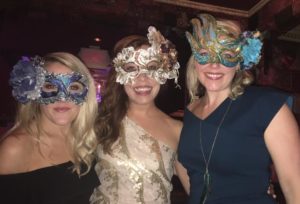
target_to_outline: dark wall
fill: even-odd
[[[26,55],[26,56],[43,55],[49,52],[64,51],[72,53],[76,55],[81,47],[87,47],[91,45],[96,45],[93,40],[97,36],[101,37],[102,41],[100,45],[103,49],[108,49],[116,40],[120,38],[122,34],[117,27],[110,27],[106,25],[97,25],[90,23],[85,23],[78,21],[73,21],[69,18],[65,18],[64,16],[48,16],[42,13],[25,13],[27,14],[13,16],[9,14],[4,15],[0,15],[0,85],[1,89],[0,94],[0,115],[1,121],[6,120],[11,121],[14,117],[16,103],[11,96],[11,89],[8,84],[9,74],[13,66],[21,56]]]
[[[8,84],[8,79],[9,73],[13,66],[22,55],[27,55],[32,56],[37,54],[43,55],[49,52],[60,51],[70,52],[76,55],[81,47],[87,47],[91,45],[99,45],[103,49],[111,50],[115,43],[121,38],[130,34],[137,34],[146,35],[148,25],[155,25],[163,34],[175,44],[179,54],[179,61],[181,65],[179,80],[180,89],[176,89],[173,82],[167,83],[167,88],[163,88],[157,99],[157,104],[164,111],[168,113],[184,108],[186,104],[185,77],[185,66],[190,54],[190,49],[184,34],[184,30],[190,29],[188,21],[186,27],[178,27],[177,16],[169,10],[148,9],[143,11],[138,5],[124,6],[122,12],[128,16],[123,18],[119,11],[112,12],[108,8],[109,15],[104,15],[95,13],[91,14],[88,12],[77,12],[77,7],[72,9],[61,7],[54,7],[52,1],[46,1],[50,5],[39,5],[37,1],[21,1],[14,0],[6,2],[15,2],[14,6],[0,7],[0,111],[0,118],[7,120],[11,120],[14,116],[15,108],[15,102],[11,96],[11,90]],[[271,38],[266,41],[268,45],[264,51],[263,61],[257,71],[258,84],[275,86],[293,92],[299,92],[300,73],[299,68],[299,43],[282,43]],[[261,23],[258,22],[273,22],[274,13],[264,11],[263,14],[270,14],[267,19],[265,15],[257,15],[248,22],[241,20],[246,24],[248,23],[255,27]],[[95,37],[100,37],[102,40],[100,44],[93,41]],[[284,63],[291,58],[294,63]],[[34,6],[30,6],[29,2],[35,2]],[[274,10],[273,7],[266,11]],[[103,7],[98,5],[98,9]]]
[[[132,22],[130,26],[121,20],[117,22],[113,22],[108,23],[100,17],[91,18],[87,17],[74,18],[61,14],[49,13],[41,11],[37,11],[25,12],[21,10],[14,12],[2,12],[0,16],[0,73],[1,85],[0,116],[1,120],[7,120],[11,121],[14,117],[16,104],[11,95],[11,89],[8,84],[9,74],[14,64],[24,55],[28,56],[43,55],[50,52],[61,51],[69,52],[77,55],[81,47],[87,47],[91,45],[95,45],[99,46],[103,49],[111,50],[116,42],[123,37],[130,34],[137,34],[146,35],[148,29],[138,29]],[[157,100],[158,106],[168,113],[175,111],[184,106],[184,72],[180,77],[180,84],[183,89],[175,89],[174,83],[168,84],[168,91],[162,91]],[[179,56],[182,67],[184,67],[186,59],[189,54],[189,50],[188,45],[183,36],[179,36],[169,29],[161,30],[167,37],[176,42],[177,48],[181,51]],[[94,37],[100,37],[102,41],[99,44],[94,41]]]
[[[8,84],[9,72],[10,71],[9,66],[6,60],[2,57],[4,56],[0,56],[0,104],[0,127],[2,126],[6,126],[8,122],[8,121],[12,121],[14,117],[15,103],[15,102],[11,96],[11,90]]]

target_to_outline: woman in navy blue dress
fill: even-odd
[[[273,162],[275,166],[283,192],[289,204],[300,204],[300,142],[298,125],[288,106],[291,97],[282,92],[269,88],[249,86],[253,80],[252,75],[247,71],[259,62],[262,44],[259,31],[242,31],[236,22],[225,20],[216,20],[212,15],[202,14],[198,18],[192,19],[193,34],[187,33],[187,38],[191,46],[192,53],[187,70],[187,87],[192,101],[185,110],[184,123],[179,145],[177,172],[189,194],[189,204],[271,204],[276,202],[267,193],[270,176],[269,166]]]

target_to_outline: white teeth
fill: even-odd
[[[138,92],[142,92],[151,91],[151,87],[135,87],[134,90]]]
[[[206,73],[207,77],[214,79],[215,79],[219,78],[223,76],[223,74],[211,73],[207,73],[207,75]]]

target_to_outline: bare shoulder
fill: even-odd
[[[172,130],[176,133],[174,134],[179,137],[179,135],[181,131],[183,125],[182,121],[175,119],[168,115],[167,114],[163,114],[165,115],[164,118],[164,119],[170,128]]]
[[[175,128],[178,130],[182,130],[181,129],[183,125],[182,121],[181,121],[177,119],[171,118],[173,117],[168,116],[170,124]]]
[[[23,133],[17,132],[12,132],[3,138],[0,143],[0,174],[7,174],[16,173],[20,172],[20,168],[24,163],[26,160],[26,158],[30,152],[31,147],[31,142],[28,135]]]

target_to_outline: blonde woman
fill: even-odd
[[[267,192],[270,176],[270,165],[273,160],[283,192],[288,204],[295,204],[300,203],[300,144],[299,129],[293,115],[288,106],[290,98],[288,94],[270,88],[249,86],[253,79],[248,70],[259,62],[262,45],[259,31],[246,31],[242,32],[239,25],[232,21],[224,20],[217,20],[209,14],[201,14],[198,18],[192,19],[193,34],[186,33],[191,47],[192,53],[187,69],[187,86],[192,100],[185,111],[183,128],[181,133],[178,151],[178,159],[187,171],[187,174],[179,174],[189,192],[189,204],[254,204],[271,204],[276,202]]]
[[[97,111],[94,82],[86,67],[77,57],[68,53],[59,52],[49,54],[44,57],[24,58],[15,65],[11,74],[10,83],[13,88],[13,95],[19,103],[18,115],[14,127],[5,135],[0,144],[0,181],[1,203],[22,203],[39,204],[43,203],[60,204],[85,204],[89,203],[89,197],[94,187],[99,184],[98,179],[93,168],[94,151],[97,144],[95,133],[93,127]]]

